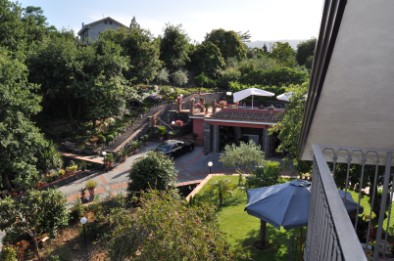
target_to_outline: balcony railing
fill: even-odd
[[[392,260],[392,249],[393,228],[390,229],[391,209],[393,198],[393,178],[391,174],[392,151],[386,150],[381,150],[328,146],[312,145],[314,156],[312,191],[308,224],[308,232],[304,256],[304,260],[368,260],[388,260]],[[342,199],[338,192],[338,187],[347,192],[352,192],[354,200],[361,206],[361,198],[368,198],[369,207],[358,207],[355,213],[350,214],[346,211],[345,204],[346,200]]]

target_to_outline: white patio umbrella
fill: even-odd
[[[253,107],[253,96],[266,96],[270,97],[275,96],[275,94],[267,91],[255,88],[250,88],[237,92],[233,93],[233,96],[234,102],[237,102],[246,98],[250,96],[252,96],[252,109]]]
[[[289,92],[281,94],[275,97],[279,100],[288,102],[291,97],[292,97],[293,93],[294,92]]]

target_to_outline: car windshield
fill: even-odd
[[[171,145],[163,143],[164,144],[160,144],[156,149],[157,151],[166,152],[171,150]]]

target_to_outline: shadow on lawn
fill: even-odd
[[[291,237],[295,231],[289,230],[287,231],[283,229],[279,230],[271,226],[267,226],[267,235],[268,247],[265,249],[259,249],[255,247],[255,243],[259,240],[259,230],[255,229],[250,231],[245,239],[237,241],[237,245],[241,245],[245,250],[248,257],[252,260],[274,260],[278,261],[289,260],[296,260],[298,252],[294,252],[295,250],[291,252],[290,248],[291,241]],[[288,258],[291,254],[292,259]]]

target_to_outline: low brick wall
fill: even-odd
[[[74,181],[91,175],[92,174],[96,173],[96,171],[78,171],[71,175],[47,184],[37,189],[42,189],[59,187],[70,183]]]

